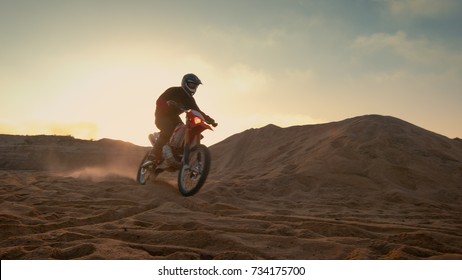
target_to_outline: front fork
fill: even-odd
[[[190,169],[189,164],[190,150],[191,146],[194,146],[200,144],[201,133],[200,135],[200,133],[197,135],[192,139],[190,139],[191,137],[190,133],[190,129],[189,126],[187,130],[186,130],[184,142],[184,147],[182,163],[185,169],[188,170]]]
[[[183,161],[183,165],[187,165],[189,162],[190,149],[190,145],[189,142],[184,144]]]

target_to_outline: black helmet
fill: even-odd
[[[199,84],[202,84],[201,80],[194,74],[191,73],[189,74],[184,75],[182,80],[181,85],[184,90],[191,95],[194,95]],[[194,85],[188,85],[188,83],[192,84]]]

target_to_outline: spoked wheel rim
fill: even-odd
[[[146,183],[150,176],[152,172],[151,171],[153,167],[153,162],[148,160],[149,152],[148,152],[143,159],[140,164],[137,174],[137,181],[138,183],[143,185]]]
[[[141,184],[145,184],[149,177],[150,173],[148,169],[149,168],[143,167],[140,168],[140,173],[139,180]]]
[[[205,146],[201,145],[194,148],[190,151],[189,158],[189,162],[182,165],[179,176],[179,185],[181,193],[186,196],[195,194],[200,188],[204,183],[209,171],[210,163],[210,155],[208,150]]]
[[[203,168],[203,164],[202,161],[204,157],[200,152],[201,151],[195,151],[190,154],[190,160],[188,164],[189,165],[183,165],[183,170],[184,174],[183,176],[184,186],[185,190],[189,192],[190,191],[194,189],[199,181],[202,175]]]

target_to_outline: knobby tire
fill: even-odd
[[[180,168],[178,175],[178,184],[179,190],[183,196],[191,196],[197,193],[204,184],[207,178],[210,169],[211,163],[211,157],[210,152],[205,145],[200,144],[192,147],[189,153],[187,165],[183,162]],[[189,166],[189,170],[185,167]]]
[[[151,174],[151,169],[150,171],[147,167],[143,167],[143,165],[148,158],[150,153],[150,151],[148,151],[143,158],[139,166],[137,174],[137,182],[142,185],[145,185]]]

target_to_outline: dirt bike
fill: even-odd
[[[186,113],[186,124],[179,124],[175,129],[168,144],[163,147],[162,152],[164,158],[162,161],[152,160],[152,150],[147,152],[140,164],[137,174],[137,182],[144,185],[150,177],[156,178],[159,174],[165,171],[172,172],[178,171],[178,187],[181,194],[185,196],[190,196],[196,194],[204,184],[208,175],[211,164],[211,158],[209,149],[200,142],[203,137],[201,133],[208,129],[213,130],[201,113],[195,110],[181,110]],[[149,135],[149,139],[153,147],[158,139],[160,134],[157,132]],[[210,125],[217,127],[216,122]]]

